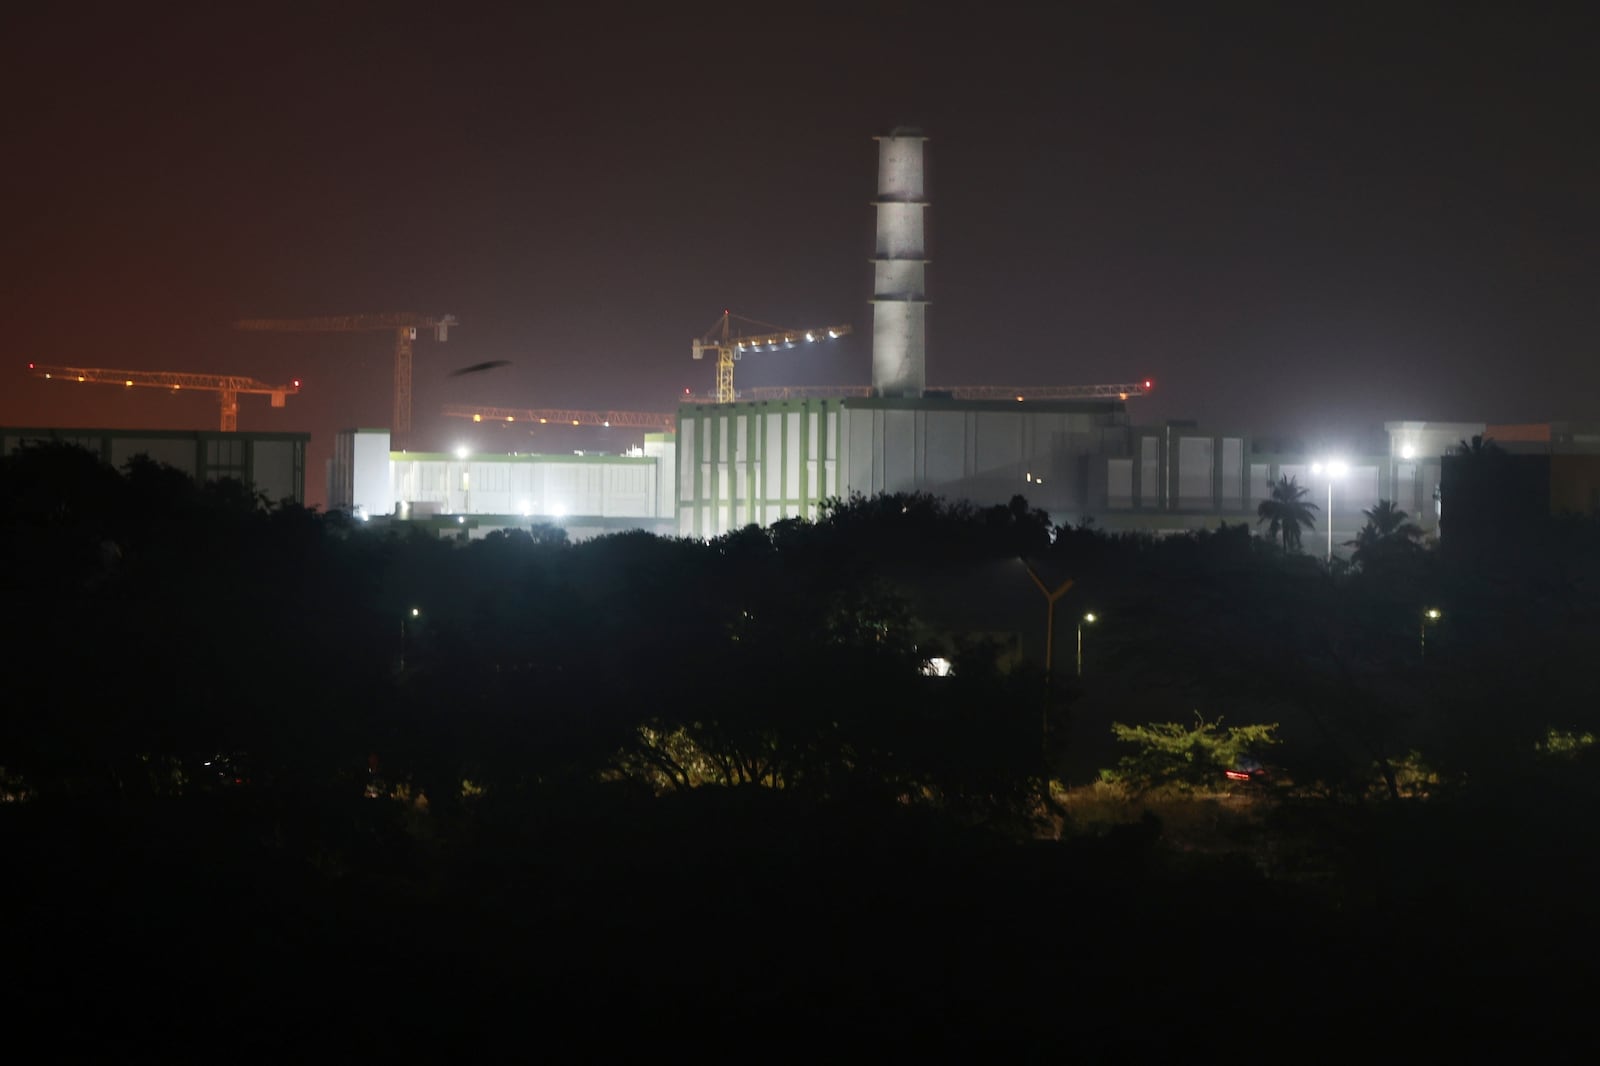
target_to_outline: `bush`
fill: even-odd
[[[1278,724],[1251,725],[1222,729],[1222,718],[1209,723],[1197,712],[1193,726],[1172,722],[1132,726],[1114,722],[1111,729],[1116,741],[1134,746],[1136,750],[1122,758],[1115,769],[1103,770],[1100,777],[1107,782],[1121,784],[1136,793],[1157,789],[1170,789],[1182,792],[1216,789],[1225,771],[1238,765],[1240,760],[1278,742],[1275,734]]]

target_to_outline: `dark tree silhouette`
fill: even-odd
[[[1270,497],[1258,505],[1258,524],[1268,523],[1268,536],[1273,539],[1281,539],[1285,553],[1300,550],[1302,527],[1309,529],[1314,526],[1317,506],[1302,499],[1309,490],[1298,485],[1296,478],[1285,476],[1272,486]]]
[[[1367,521],[1354,540],[1345,543],[1354,548],[1353,561],[1358,567],[1370,568],[1394,557],[1407,555],[1420,549],[1419,542],[1423,534],[1422,528],[1409,521],[1409,514],[1395,505],[1394,500],[1379,500],[1375,506],[1362,512]]]

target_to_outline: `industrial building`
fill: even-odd
[[[1313,472],[1313,457],[1281,453],[1243,431],[1218,432],[1180,421],[1153,427],[1131,425],[1124,398],[971,400],[927,388],[924,136],[903,129],[877,139],[879,157],[874,268],[872,388],[868,396],[684,405],[678,410],[677,529],[680,535],[710,538],[751,523],[814,517],[822,499],[882,493],[925,493],[992,506],[1022,495],[1061,524],[1093,519],[1102,529],[1165,532],[1214,526],[1223,521],[1254,521],[1256,506],[1280,475],[1295,477],[1320,501],[1328,476]],[[1448,446],[1482,427],[1393,424],[1387,454],[1342,457],[1342,477],[1329,496],[1336,526],[1359,528],[1361,511],[1383,497],[1397,500],[1431,529],[1440,458]]]
[[[1235,428],[1178,420],[1150,426],[1131,421],[1127,401],[1152,385],[928,387],[927,200],[922,132],[903,128],[879,137],[873,263],[871,385],[830,388],[735,390],[734,363],[746,351],[796,347],[852,333],[850,324],[733,336],[727,310],[711,333],[693,342],[693,357],[717,354],[717,388],[707,397],[685,400],[673,414],[448,407],[444,413],[483,421],[644,429],[643,444],[622,455],[419,452],[403,447],[411,418],[411,345],[421,327],[445,341],[454,316],[407,313],[237,322],[238,329],[298,332],[389,332],[395,336],[394,427],[340,431],[326,474],[328,507],[368,519],[406,521],[478,536],[496,529],[550,522],[577,539],[628,529],[703,539],[791,518],[814,519],[825,500],[890,493],[923,493],[989,507],[1021,496],[1063,526],[1091,521],[1103,530],[1172,533],[1255,522],[1257,506],[1281,477],[1295,478],[1318,509],[1327,552],[1342,553],[1379,499],[1393,500],[1427,534],[1438,534],[1447,506],[1443,459],[1460,441],[1487,435],[1512,454],[1547,456],[1549,462],[1525,464],[1542,510],[1600,512],[1600,427],[1566,424],[1390,422],[1368,442],[1334,456]],[[129,431],[86,429],[5,429],[0,444],[8,454],[28,439],[79,443],[116,466],[141,453],[203,481],[231,476],[273,499],[303,502],[307,433],[235,433],[239,394],[264,393],[279,407],[301,382],[273,385],[233,376],[29,365],[37,376],[65,381],[212,391],[219,396],[222,431]]]
[[[674,531],[673,500],[674,441],[671,434],[647,433],[643,446],[626,455],[473,453],[464,449],[448,453],[392,451],[387,429],[359,429],[340,432],[328,473],[328,506],[366,518],[385,516],[447,528],[439,519],[453,519],[470,536],[479,536],[500,528],[525,527],[535,522],[561,526],[572,541],[633,528],[668,535]]]
[[[0,451],[8,455],[27,443],[54,442],[75,444],[101,457],[107,463],[118,468],[139,454],[175,468],[202,482],[231,478],[247,484],[274,504],[285,500],[305,504],[305,458],[309,433],[182,430],[122,430],[79,428],[0,428]]]
[[[847,331],[783,331],[760,338],[729,338],[727,312],[719,334],[695,341],[693,354],[719,353],[718,388],[712,396],[679,405],[674,433],[649,434],[639,454],[627,456],[460,456],[392,451],[384,430],[342,432],[330,476],[330,506],[420,521],[451,515],[486,529],[534,520],[595,532],[623,526],[704,539],[789,518],[813,519],[824,500],[882,493],[924,493],[988,506],[1022,496],[1062,525],[1090,521],[1103,530],[1173,533],[1255,521],[1257,506],[1281,477],[1295,478],[1319,510],[1319,531],[1330,530],[1326,550],[1341,555],[1379,499],[1393,500],[1429,535],[1440,529],[1442,458],[1461,441],[1487,434],[1512,451],[1579,452],[1600,449],[1600,438],[1572,426],[1501,426],[1478,422],[1389,422],[1370,442],[1338,455],[1322,455],[1238,428],[1179,421],[1143,426],[1129,420],[1129,386],[1051,388],[1000,399],[1001,390],[928,388],[924,135],[902,128],[877,140],[871,388],[786,390],[777,398],[743,398],[733,387],[733,361],[745,350],[794,346]],[[1588,465],[1554,464],[1552,508],[1595,510]]]

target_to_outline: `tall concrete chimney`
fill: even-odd
[[[888,135],[878,137],[879,155],[875,263],[872,382],[876,395],[892,397],[922,397],[926,384],[925,353],[926,321],[924,211],[923,142],[927,139],[917,130],[899,128]]]

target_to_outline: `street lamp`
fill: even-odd
[[[1443,613],[1437,608],[1428,608],[1423,611],[1419,627],[1419,659],[1425,662],[1426,644],[1426,632],[1429,624],[1438,622]]]
[[[464,465],[471,455],[471,449],[465,444],[459,444],[454,450],[454,455],[463,465],[461,472],[461,488],[463,500],[462,510],[463,514],[470,512],[469,493],[469,472]],[[449,486],[447,482],[447,507],[448,501]]]
[[[1348,464],[1342,460],[1336,459],[1323,462],[1315,462],[1311,467],[1313,475],[1327,475],[1327,508],[1325,515],[1327,530],[1327,562],[1331,567],[1333,540],[1333,484],[1336,479],[1343,479],[1348,473]]]
[[[1068,579],[1053,591],[1049,589],[1029,565],[1019,557],[1020,562],[1029,576],[1047,599],[1046,676],[1044,701],[1041,707],[1041,750],[1044,761],[1048,765],[1048,721],[1050,708],[1051,684],[1053,661],[1053,622],[1056,603],[1074,584],[1074,579]]]
[[[405,668],[405,659],[407,635],[407,617],[414,620],[420,616],[420,608],[412,607],[409,611],[409,615],[402,615],[400,623],[400,649],[399,668],[403,672]]]
[[[1068,579],[1053,591],[1049,589],[1027,563],[1019,558],[1029,576],[1047,598],[1048,606],[1047,623],[1046,666],[1047,681],[1052,673],[1053,659],[1053,621],[1056,602],[1074,585],[1073,579]]]
[[[1077,676],[1081,678],[1083,671],[1083,628],[1085,624],[1092,624],[1097,621],[1097,617],[1092,611],[1084,615],[1077,626]]]

